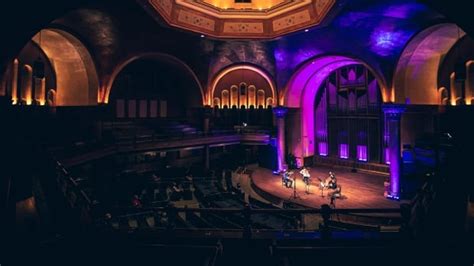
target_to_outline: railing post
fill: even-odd
[[[330,239],[331,235],[330,229],[329,226],[331,211],[331,209],[329,205],[328,204],[324,204],[322,205],[321,206],[321,215],[323,219],[323,223],[322,225],[320,224],[321,239],[326,240]]]

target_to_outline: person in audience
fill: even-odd
[[[138,196],[138,195],[135,194],[132,199],[132,206],[136,208],[140,208],[144,207],[142,205],[142,203],[140,199]]]

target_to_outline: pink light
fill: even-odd
[[[328,149],[327,142],[319,142],[318,145],[319,155],[322,156],[327,156],[328,154]]]
[[[315,146],[308,143],[315,143],[314,121],[315,117],[314,111],[315,99],[317,92],[330,73],[339,68],[345,66],[358,63],[357,60],[341,56],[326,56],[309,62],[298,71],[291,79],[285,93],[285,102],[287,107],[301,107],[301,139],[305,141],[299,143],[293,147],[293,153],[298,157],[307,157],[315,154]]]
[[[348,144],[340,144],[340,150],[339,148],[340,154],[340,158],[343,159],[348,159],[349,157],[349,148]]]
[[[389,165],[390,163],[390,152],[389,148],[385,148],[385,163]]]
[[[364,161],[365,163],[368,159],[367,158],[367,146],[363,145],[357,145],[357,157],[359,161]]]

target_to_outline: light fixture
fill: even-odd
[[[309,32],[309,29],[305,29],[304,32]]]
[[[203,35],[200,35],[201,38],[205,38],[205,35],[201,34]]]

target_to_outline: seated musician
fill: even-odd
[[[327,182],[327,187],[331,189],[336,189],[337,187],[337,180],[335,174],[333,172],[329,172],[329,177],[326,182]]]
[[[283,178],[283,182],[287,188],[288,188],[292,187],[293,183],[293,179],[289,176],[293,173],[290,171],[284,170],[282,178]]]

